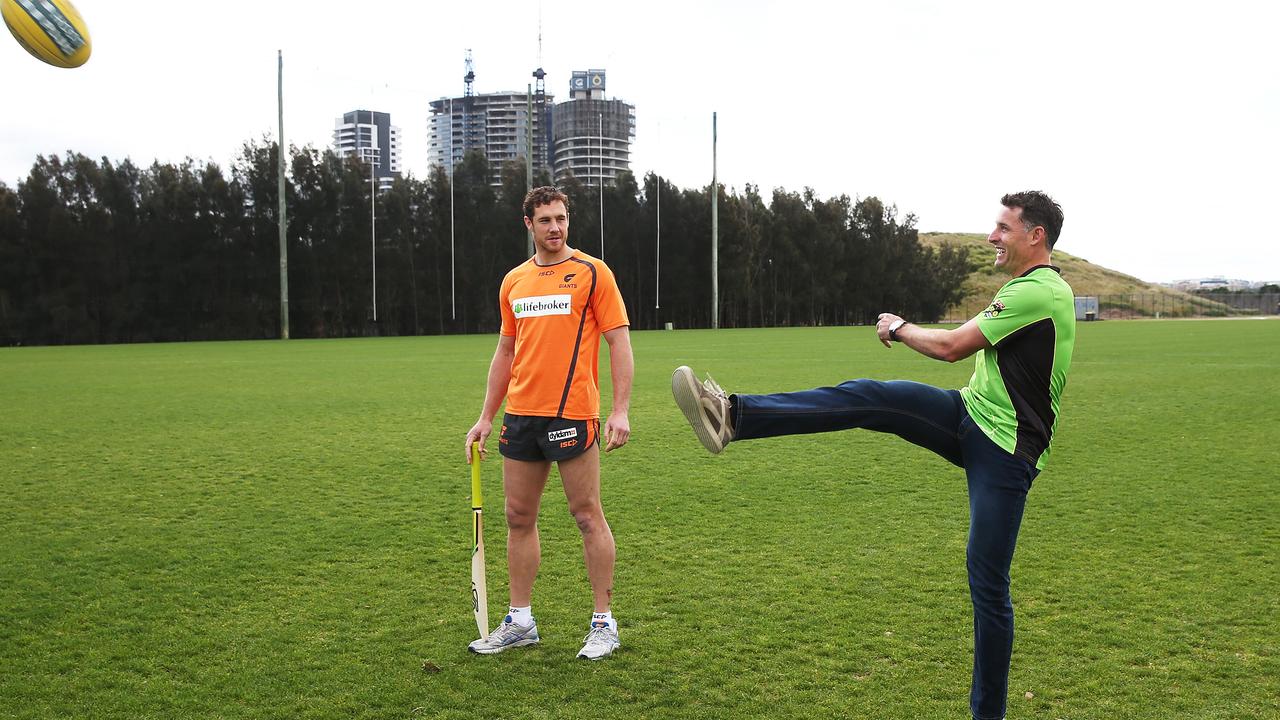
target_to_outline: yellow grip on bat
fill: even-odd
[[[480,459],[479,442],[474,442],[471,447],[472,461],[471,463],[472,501],[473,510],[482,508],[482,495],[480,475]]]

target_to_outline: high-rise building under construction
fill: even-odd
[[[490,163],[490,184],[499,186],[504,165],[518,158],[528,158],[532,154],[535,172],[549,169],[545,123],[546,108],[541,112],[536,104],[531,117],[529,112],[530,94],[525,92],[502,92],[450,98],[440,98],[431,102],[428,134],[429,158],[431,164],[448,168],[461,162],[468,151],[479,150]],[[530,154],[528,126],[532,123],[533,148]]]

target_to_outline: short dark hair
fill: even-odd
[[[536,208],[543,205],[547,205],[557,201],[563,202],[567,212],[569,208],[569,200],[567,195],[553,186],[544,186],[535,188],[528,192],[523,201],[523,212],[525,217],[532,218]]]
[[[1062,208],[1051,197],[1040,191],[1025,191],[1003,195],[1001,199],[1002,205],[1008,208],[1020,208],[1025,229],[1029,231],[1036,226],[1045,228],[1047,248],[1052,250],[1060,234],[1064,218]]]

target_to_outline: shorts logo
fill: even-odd
[[[994,301],[987,310],[984,311],[983,316],[986,318],[995,318],[1007,307],[1000,301]]]
[[[548,441],[553,442],[577,437],[578,433],[578,429],[574,427],[552,431],[548,432]]]
[[[512,309],[516,319],[553,315],[569,315],[571,311],[571,296],[567,294],[561,295],[550,295],[529,297],[512,300]]]

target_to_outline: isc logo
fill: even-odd
[[[559,447],[563,449],[575,446],[578,442],[575,440],[565,441],[560,443]]]

